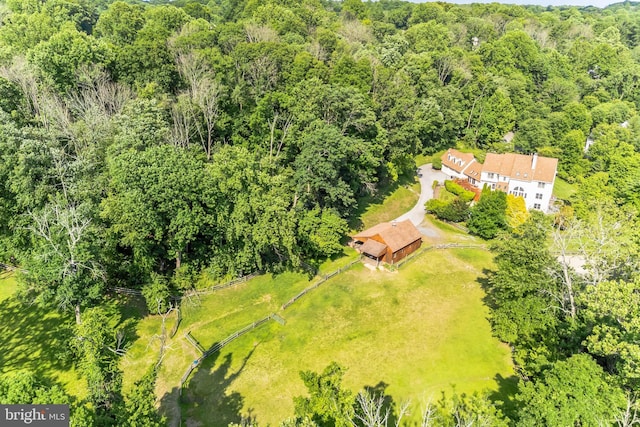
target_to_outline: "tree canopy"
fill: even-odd
[[[20,266],[21,299],[65,310],[77,320],[73,360],[89,381],[88,410],[103,424],[138,425],[149,412],[154,372],[140,381],[134,394],[122,396],[118,364],[120,318],[108,309],[109,290],[121,285],[143,290],[153,310],[168,310],[167,298],[195,287],[202,277],[232,279],[252,272],[296,269],[340,254],[350,220],[356,219],[371,196],[415,174],[416,156],[429,156],[451,147],[485,152],[541,153],[559,158],[558,176],[579,189],[565,203],[555,221],[525,212],[519,199],[486,189],[474,207],[464,193],[451,203],[430,202],[429,209],[452,221],[465,221],[472,234],[495,240],[496,265],[487,285],[495,334],[512,345],[522,380],[519,397],[523,412],[512,420],[528,425],[538,416],[552,424],[596,422],[584,414],[585,401],[596,393],[610,393],[609,408],[620,408],[617,392],[638,387],[638,213],[640,209],[640,8],[627,1],[603,9],[482,4],[410,3],[397,0],[210,1],[8,0],[0,6],[0,263]],[[315,396],[297,402],[300,419],[337,424],[339,417],[324,406],[320,385]],[[572,368],[591,374],[575,378],[582,393],[574,403],[566,386],[558,390],[559,418],[550,415],[549,388],[559,386]],[[0,393],[37,394],[57,393],[55,386],[36,384],[31,378],[0,381]],[[341,377],[336,366],[321,375],[305,374],[306,385]],[[566,263],[569,247],[585,259],[584,273]],[[597,416],[616,418],[607,408],[596,405]],[[535,398],[542,403],[537,409],[525,405]]]

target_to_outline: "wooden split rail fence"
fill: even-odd
[[[190,331],[185,334],[185,337],[189,343],[193,345],[201,354],[205,354],[205,350],[199,342],[191,335]]]
[[[266,317],[254,322],[235,332],[221,341],[214,344],[208,349],[205,351],[190,334],[189,331],[185,336],[189,342],[198,348],[203,354],[191,364],[181,379],[180,386],[180,395],[182,395],[182,391],[191,374],[206,358],[219,351],[225,346],[239,337],[260,326],[277,316],[273,313]]]
[[[177,319],[168,337],[172,338],[176,335],[182,319],[182,311],[180,308],[180,303],[182,299],[188,298],[196,296],[209,294],[219,290],[231,287],[240,283],[243,283],[262,273],[258,271],[248,275],[220,284],[212,286],[206,289],[189,291],[182,296],[178,295],[169,296],[171,299],[177,312]],[[112,289],[114,293],[132,296],[142,296],[141,290],[122,287],[113,287]]]
[[[176,298],[182,299],[190,297],[195,296],[207,295],[219,290],[231,287],[240,283],[243,283],[263,273],[264,272],[258,271],[253,273],[252,273],[230,281],[222,284],[211,286],[211,287],[199,290],[194,290],[186,292],[184,296]]]
[[[281,309],[284,310],[290,306],[309,292],[314,289],[318,287],[329,279],[342,272],[350,268],[361,260],[358,258],[350,263],[332,272],[322,276],[320,280],[314,284],[306,288],[283,305],[282,305]]]
[[[452,243],[450,244],[444,244],[434,245],[423,247],[404,258],[394,265],[397,268],[399,268],[407,262],[424,253],[431,250],[442,249],[465,248],[475,248],[480,249],[487,250],[486,245],[478,244],[466,244]]]
[[[184,295],[173,295],[169,297],[174,301],[179,302],[183,299],[191,297],[209,294],[219,290],[231,287],[240,283],[243,283],[256,276],[263,273],[258,271],[227,282],[209,287],[204,289],[187,291]],[[142,296],[142,292],[140,290],[136,289],[121,287],[113,287],[112,289],[115,293],[136,296]]]

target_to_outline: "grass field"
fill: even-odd
[[[320,371],[333,360],[346,367],[345,386],[355,392],[364,387],[382,384],[396,402],[409,398],[417,405],[429,398],[438,399],[442,390],[463,392],[497,388],[495,378],[512,376],[509,349],[492,337],[485,307],[482,302],[483,292],[477,280],[484,268],[491,264],[491,255],[485,251],[472,249],[427,252],[406,264],[399,272],[372,272],[360,265],[330,280],[281,314],[288,321],[284,326],[274,323],[241,337],[204,363],[192,378],[184,394],[183,421],[198,421],[208,425],[223,425],[247,416],[254,417],[261,425],[274,424],[293,415],[293,397],[306,393],[298,372],[302,370]],[[217,340],[225,337],[221,323],[211,321],[206,328]],[[269,286],[266,282],[260,288]]]
[[[279,310],[284,303],[318,279],[310,278],[308,274],[296,272],[286,272],[278,275],[267,274],[257,277],[245,283],[182,303],[183,320],[176,336],[168,341],[168,348],[158,376],[157,393],[163,400],[163,410],[170,414],[176,410],[177,392],[176,386],[180,383],[180,379],[192,361],[199,357],[199,353],[183,336],[190,330],[193,336],[205,349],[248,324]],[[160,344],[157,337],[160,332],[162,320],[159,316],[148,316],[137,323],[136,332],[138,338],[131,346],[121,364],[124,374],[124,385],[125,391],[156,362]],[[350,248],[345,248],[345,256],[325,262],[319,266],[319,273],[324,274],[334,271],[347,264],[359,255]],[[169,331],[175,321],[175,314],[168,319],[167,328]]]
[[[553,195],[559,199],[568,200],[572,194],[576,192],[576,184],[570,184],[558,177],[556,177],[553,190]]]
[[[57,382],[64,386],[68,393],[80,398],[86,395],[85,381],[79,376],[69,361],[69,355],[64,353],[68,350],[68,341],[72,331],[74,319],[71,313],[63,313],[33,305],[29,306],[19,302],[15,296],[17,289],[16,281],[13,275],[3,273],[0,278],[0,373],[7,373],[22,370],[27,370],[35,373],[42,378],[47,378]]]

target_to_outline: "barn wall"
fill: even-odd
[[[390,249],[385,256],[385,260],[385,261],[392,264],[397,262],[415,251],[420,247],[422,243],[422,239],[419,239],[414,242],[395,252],[395,259],[392,252],[390,255]],[[386,259],[388,257],[389,260]]]

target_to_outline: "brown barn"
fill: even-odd
[[[399,261],[419,248],[422,242],[422,235],[409,219],[401,222],[392,222],[382,223],[361,232],[353,236],[354,247],[362,254],[379,264],[380,261],[392,264]]]

